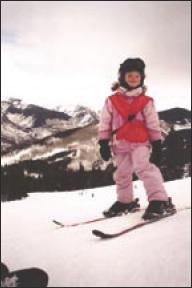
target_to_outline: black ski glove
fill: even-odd
[[[161,162],[162,153],[161,140],[157,140],[152,142],[151,141],[152,147],[152,151],[150,159],[151,162],[156,165],[159,166]]]
[[[108,161],[110,159],[111,155],[111,151],[109,145],[109,140],[107,139],[100,139],[102,140],[98,140],[100,141],[98,142],[100,146],[100,154],[103,160]]]

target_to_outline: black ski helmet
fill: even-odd
[[[128,58],[121,64],[120,65],[119,72],[118,70],[119,76],[118,80],[120,85],[129,90],[131,90],[144,85],[145,74],[144,69],[145,69],[145,65],[144,61],[140,58]],[[136,87],[130,87],[127,82],[126,82],[124,78],[126,72],[130,72],[132,71],[136,71],[140,72],[141,76],[141,80],[140,84]]]

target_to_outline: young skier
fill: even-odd
[[[129,212],[133,212],[139,208],[138,199],[133,199],[132,173],[135,172],[141,181],[142,180],[148,196],[149,204],[145,212],[142,217],[146,220],[159,216],[165,213],[170,212],[175,208],[171,200],[168,196],[163,183],[163,178],[159,168],[161,157],[161,137],[160,122],[155,107],[153,98],[145,95],[146,87],[144,86],[145,72],[145,64],[143,60],[139,58],[128,58],[120,65],[118,82],[113,85],[112,90],[115,91],[112,95],[106,98],[102,111],[101,116],[98,133],[98,143],[100,146],[100,153],[103,160],[108,161],[112,155],[110,150],[112,150],[117,166],[117,168],[113,175],[114,180],[116,183],[117,201],[107,210],[102,213],[107,217],[112,217]]]

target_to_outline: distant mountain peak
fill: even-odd
[[[191,111],[184,108],[183,108],[176,107],[172,108],[158,112],[160,119],[161,119],[169,123],[175,123],[188,124],[186,123],[191,122]]]

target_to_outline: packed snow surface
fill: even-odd
[[[101,240],[92,235],[92,229],[100,229],[107,232],[113,232],[129,226],[139,221],[143,211],[136,213],[87,225],[62,229],[53,224],[52,218],[68,224],[101,216],[101,212],[112,204],[116,199],[115,186],[110,186],[73,192],[39,193],[34,193],[24,200],[2,203],[2,242],[1,246],[2,260],[12,270],[35,266],[46,270],[49,275],[49,287],[191,287],[190,273],[191,237],[190,229],[191,209],[180,211],[176,215],[146,226],[120,237],[109,240]],[[182,207],[191,207],[191,181],[189,177],[184,179],[165,183],[167,191],[172,198],[178,209]],[[148,204],[142,182],[139,180],[134,183],[135,196],[139,197],[143,209]]]

